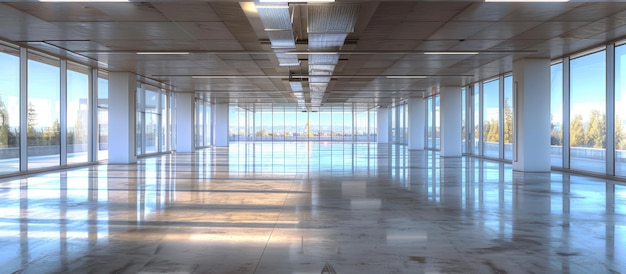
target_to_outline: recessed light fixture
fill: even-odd
[[[387,75],[386,78],[389,79],[424,79],[428,78],[428,76],[422,75]]]
[[[569,0],[485,0],[485,2],[569,2]]]
[[[429,55],[475,55],[480,53],[478,52],[470,52],[454,51],[444,52],[446,51],[442,52],[424,52],[424,54]]]
[[[324,55],[335,55],[340,53],[338,52],[318,52],[300,51],[293,51],[291,52],[284,52],[284,54],[289,54],[293,55],[297,54],[310,55],[317,55],[315,54]]]
[[[191,53],[189,52],[136,52],[136,54],[141,55],[187,55]]]
[[[331,2],[335,2],[335,0],[259,0],[260,3],[282,3],[286,2],[301,3],[318,3]]]
[[[88,3],[105,2],[129,2],[129,0],[37,0],[40,2],[79,2]]]
[[[269,76],[263,75],[192,75],[191,77],[194,79],[260,79],[275,78],[279,79],[286,78],[285,76],[281,76],[273,75]]]
[[[268,9],[283,8],[287,9],[290,7],[287,5],[256,5],[256,8],[259,9]]]

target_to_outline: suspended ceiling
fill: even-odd
[[[356,18],[338,18],[342,20],[355,20],[354,25],[341,42],[342,46],[333,51],[338,58],[333,66],[320,104],[355,103],[368,106],[388,106],[412,96],[427,96],[442,86],[460,86],[511,71],[513,61],[521,58],[544,57],[555,58],[591,49],[610,41],[626,38],[626,1],[572,1],[565,3],[485,3],[481,1],[343,1],[321,4],[290,3],[288,9],[295,48],[277,49],[271,36],[292,37],[270,32],[261,20],[257,7],[260,3],[231,1],[188,1],[162,0],[121,3],[43,3],[35,1],[0,1],[0,37],[5,40],[91,64],[109,71],[128,71],[172,86],[176,92],[193,92],[197,96],[216,102],[229,102],[244,105],[252,103],[297,103],[291,82],[302,84],[306,102],[311,103],[309,77],[313,54],[306,53],[321,48],[313,44],[311,27],[312,5],[345,5],[357,8]],[[286,51],[297,58],[297,64],[282,67],[278,57]],[[430,52],[458,52],[478,54],[424,54]],[[391,78],[387,76],[417,76],[421,78]],[[163,55],[158,52],[190,54]],[[327,34],[324,41],[335,39]],[[136,52],[150,52],[142,56]]]

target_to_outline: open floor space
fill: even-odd
[[[225,148],[211,148],[189,153],[173,153],[139,159],[137,165],[96,165],[2,179],[0,183],[0,269],[5,273],[320,273],[327,263],[340,273],[626,273],[626,187],[624,183],[561,172],[539,173],[513,172],[510,164],[467,157],[440,157],[436,151],[407,151],[406,146],[363,143],[306,143],[236,142]]]

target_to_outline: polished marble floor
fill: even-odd
[[[211,148],[192,153],[183,153],[143,158],[135,165],[98,165],[0,180],[0,273],[319,273],[327,262],[339,273],[626,273],[626,184],[565,173],[514,173],[509,164],[469,158],[441,158],[431,151],[407,151],[405,146],[365,144],[317,143],[233,143],[227,148]]]

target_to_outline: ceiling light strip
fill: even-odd
[[[485,0],[485,2],[526,2],[530,3],[537,2],[569,2],[569,0]]]
[[[480,53],[478,52],[472,52],[454,51],[442,51],[438,52],[424,52],[425,55],[476,55]]]
[[[137,55],[186,55],[190,54],[190,52],[136,52]]]

